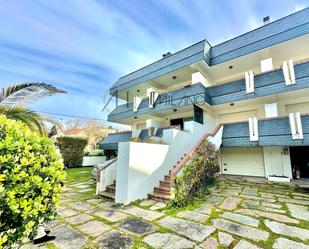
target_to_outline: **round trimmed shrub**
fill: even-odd
[[[27,126],[21,122],[7,119],[5,116],[0,116],[0,248],[10,248],[14,245],[20,244],[21,240],[27,237],[31,239],[35,236],[39,223],[52,220],[56,214],[56,206],[59,202],[62,188],[62,182],[65,178],[65,174],[63,165],[60,154],[58,154],[52,141],[46,137],[42,137],[38,134],[29,130]]]

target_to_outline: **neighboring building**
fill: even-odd
[[[273,22],[267,23],[256,29],[214,46],[204,40],[173,54],[168,53],[160,60],[120,78],[110,89],[110,94],[124,100],[128,99],[128,104],[118,106],[108,115],[108,121],[132,126],[132,132],[125,135],[112,135],[118,139],[111,139],[111,146],[118,149],[118,161],[113,163],[116,186],[116,202],[127,203],[136,199],[145,197],[154,190],[153,197],[168,198],[172,179],[171,172],[183,159],[190,150],[205,134],[213,132],[212,140],[220,149],[221,174],[267,177],[275,176],[282,181],[300,177],[309,178],[309,9],[307,8]],[[165,144],[129,142],[130,137],[139,137],[143,131],[143,141],[149,136],[161,137]],[[104,190],[108,193],[113,192],[102,183],[98,191]],[[110,143],[106,140],[106,146]]]

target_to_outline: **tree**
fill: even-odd
[[[1,89],[0,94],[0,113],[6,116],[7,118],[21,121],[26,124],[29,128],[33,130],[37,130],[41,134],[46,134],[45,128],[43,122],[45,120],[51,121],[46,117],[44,117],[27,107],[25,106],[43,97],[50,96],[61,93],[66,93],[66,91],[57,88],[49,84],[33,82],[34,83],[26,83],[16,84],[12,86],[6,87]]]

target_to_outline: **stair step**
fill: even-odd
[[[107,192],[108,191],[103,191],[99,193],[100,195],[113,200],[115,199],[115,193]]]
[[[162,194],[158,194],[153,192],[148,195],[149,197],[150,198],[156,200],[169,200],[171,199],[171,195]]]
[[[159,183],[159,187],[165,188],[166,187],[170,187],[170,181],[163,180],[162,182],[162,179]]]
[[[157,194],[161,194],[170,195],[171,188],[164,187],[166,188],[159,187],[155,187],[154,189],[154,193]]]
[[[106,187],[106,191],[109,192],[113,192],[114,194],[116,190],[116,186],[114,185],[110,185]]]
[[[171,177],[170,179],[170,175],[165,175],[164,180],[166,181],[170,181]]]

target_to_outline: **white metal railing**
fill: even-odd
[[[106,190],[106,187],[113,184],[113,183],[116,179],[116,178],[117,158],[114,158],[101,165],[101,168],[98,168],[97,174],[97,178],[96,193],[97,195],[101,192]]]

